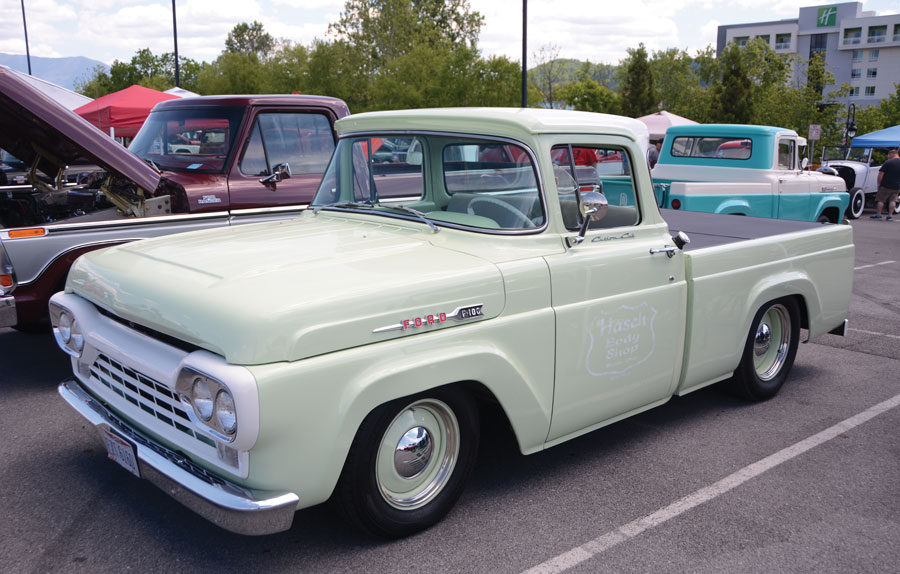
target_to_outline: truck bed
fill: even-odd
[[[689,251],[752,239],[756,239],[804,230],[821,228],[823,224],[812,222],[715,214],[667,209],[660,209],[661,214],[669,225],[672,235],[683,230],[690,238],[692,242],[684,248]]]

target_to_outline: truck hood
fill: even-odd
[[[430,241],[430,230],[370,218],[306,213],[299,219],[186,234],[132,243],[86,254],[73,265],[66,287],[123,319],[221,354],[231,363],[247,365],[296,360],[356,346],[435,331],[493,317],[501,312],[505,303],[503,279],[496,265],[477,257],[435,246]],[[481,307],[474,312],[458,310]]]
[[[5,67],[0,65],[0,108],[3,112],[0,116],[0,146],[30,166],[40,156],[39,170],[52,177],[59,169],[72,164],[95,164],[109,172],[123,176],[151,193],[157,188],[161,176],[146,163],[82,118],[58,103]]]

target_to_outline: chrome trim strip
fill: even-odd
[[[288,492],[255,491],[243,488],[222,479],[195,464],[186,457],[164,447],[132,428],[90,396],[75,379],[67,379],[60,384],[58,390],[62,398],[100,432],[111,429],[130,440],[135,446],[141,476],[190,509],[220,527],[235,533],[249,535],[261,535],[281,532],[290,529],[300,499],[296,494]]]
[[[483,318],[483,304],[471,304],[458,307],[451,313],[446,315],[446,319],[453,319],[457,321],[461,321],[476,318]],[[372,331],[374,334],[399,330],[404,330],[404,325],[401,321],[401,323],[375,329]],[[470,312],[467,316],[463,316],[463,312],[467,310]]]
[[[14,295],[0,297],[0,327],[13,327],[18,323],[16,305]]]

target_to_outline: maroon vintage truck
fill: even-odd
[[[344,101],[328,97],[293,95],[215,96],[169,100],[156,106],[128,149],[0,66],[0,146],[44,174],[55,174],[74,164],[95,164],[105,171],[89,175],[81,186],[53,185],[36,178],[28,188],[0,193],[0,327],[39,328],[47,322],[47,302],[51,294],[61,289],[72,261],[85,252],[123,242],[179,232],[290,217],[298,213],[314,195],[335,146],[334,121],[350,113]]]

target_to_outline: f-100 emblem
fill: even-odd
[[[400,323],[380,328],[373,330],[373,333],[379,333],[398,330],[406,331],[415,328],[419,328],[437,325],[452,319],[458,321],[473,319],[483,317],[483,304],[477,304],[457,308],[451,313],[447,313],[441,312],[407,319],[403,319]]]

